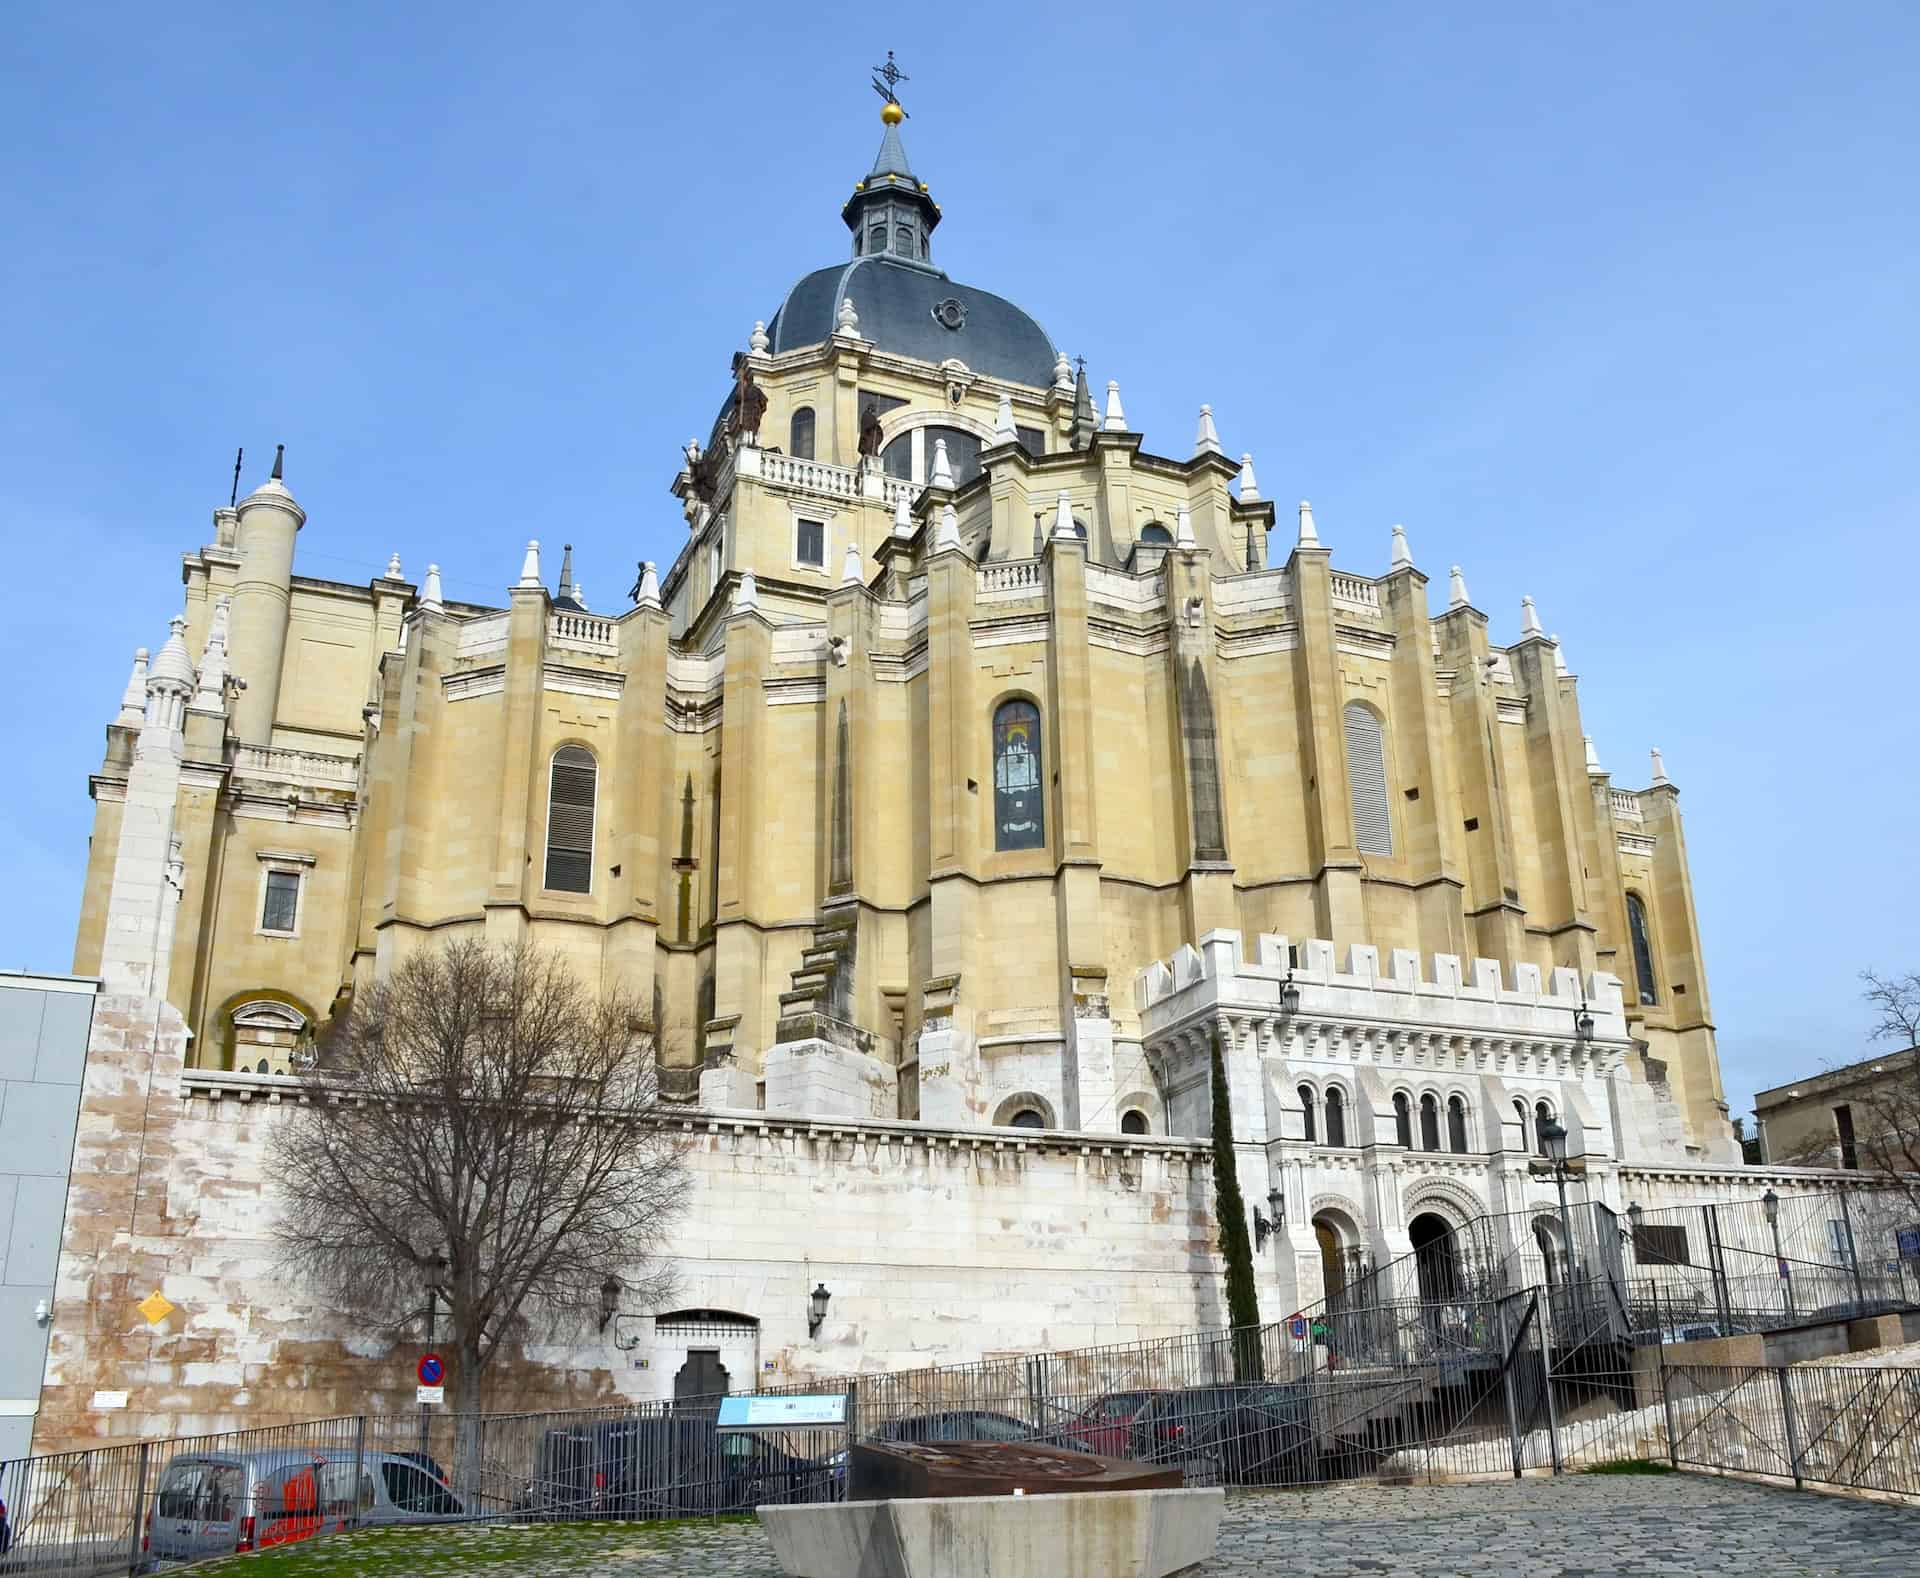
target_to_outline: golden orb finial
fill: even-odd
[[[881,117],[884,124],[890,127],[899,125],[904,118],[904,111],[902,107],[897,101],[889,100],[882,106]]]

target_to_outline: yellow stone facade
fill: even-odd
[[[1127,428],[1117,389],[1098,412],[1063,357],[1036,383],[991,364],[921,354],[928,331],[861,299],[862,281],[923,283],[983,319],[994,299],[948,283],[927,262],[867,257],[836,299],[832,330],[793,344],[799,296],[725,368],[737,398],[672,479],[688,533],[681,555],[617,616],[585,611],[544,582],[537,555],[495,608],[449,602],[397,569],[357,586],[295,573],[304,513],[278,482],[215,514],[212,541],[185,557],[187,651],[207,650],[224,605],[226,667],[246,686],[185,715],[174,816],[179,886],[163,971],[202,1068],[280,1066],[347,993],[412,949],[466,933],[560,947],[588,977],[653,1001],[666,1089],[678,1099],[759,1106],[776,1047],[829,1048],[864,1081],[864,1114],[988,1125],[1025,1091],[1051,1126],[1115,1131],[1128,1111],[1159,1121],[1132,987],[1143,968],[1216,930],[1307,938],[1619,975],[1632,1033],[1669,1079],[1697,1151],[1716,1154],[1727,1124],[1676,790],[1616,790],[1583,743],[1578,681],[1538,627],[1501,646],[1457,575],[1436,584],[1386,540],[1340,540],[1355,569],[1337,570],[1306,506],[1279,513],[1209,435],[1175,459]],[[97,815],[75,970],[99,971],[139,719],[123,711],[92,784]],[[1044,837],[1037,848],[996,848],[994,715],[1010,698],[1038,708]],[[587,892],[546,887],[553,760],[567,746],[590,752],[594,779]],[[1371,836],[1358,834],[1348,705],[1376,725],[1384,787],[1368,782]],[[856,239],[879,197],[939,213],[884,154],[848,205]],[[951,486],[936,475],[935,431],[969,439]],[[298,884],[292,926],[267,925],[273,874]],[[1636,964],[1628,904],[1641,906],[1648,958]]]

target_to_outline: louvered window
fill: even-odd
[[[1389,855],[1393,853],[1392,826],[1388,799],[1383,736],[1380,721],[1367,707],[1350,702],[1343,711],[1356,847],[1363,853]]]
[[[551,771],[547,841],[545,886],[549,891],[590,892],[597,768],[592,754],[580,746],[566,746],[554,754]]]

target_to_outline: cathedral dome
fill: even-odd
[[[807,274],[791,290],[767,329],[775,354],[826,341],[834,334],[843,298],[853,301],[861,336],[883,350],[935,364],[956,357],[974,371],[1044,389],[1053,380],[1056,356],[1048,336],[1028,313],[996,294],[954,282],[928,265],[883,256],[859,258]]]

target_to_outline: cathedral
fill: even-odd
[[[1576,669],[1531,602],[1492,619],[1456,564],[1431,577],[1401,527],[1321,529],[1308,502],[1279,508],[1201,404],[1191,441],[1153,443],[1020,306],[941,271],[934,192],[912,167],[889,99],[877,156],[843,201],[844,255],[803,275],[712,374],[720,415],[668,461],[685,540],[670,566],[591,567],[592,604],[563,543],[502,544],[497,604],[448,600],[436,565],[409,579],[400,554],[362,584],[299,573],[298,455],[212,520],[210,540],[184,554],[185,606],[156,651],[141,651],[91,784],[96,816],[74,969],[124,998],[168,1004],[174,1052],[148,1048],[147,1101],[170,1103],[175,1162],[258,1168],[249,1126],[288,1089],[332,1013],[408,953],[463,935],[560,949],[587,980],[650,1000],[662,1093],[704,1158],[703,1202],[684,1245],[690,1305],[739,1323],[733,1362],[784,1373],[1186,1330],[1218,1321],[1205,1176],[1207,1046],[1225,1045],[1244,1191],[1276,1203],[1269,1319],[1309,1304],[1355,1264],[1405,1253],[1420,1218],[1549,1210],[1552,1191],[1526,1172],[1545,1120],[1560,1121],[1610,1203],[1748,1194],[1724,1103],[1679,803],[1656,750],[1646,788],[1616,787],[1582,726]],[[259,1229],[175,1172],[177,1231],[257,1241]],[[827,1356],[793,1332],[810,1280],[831,1281],[849,1328]],[[941,1330],[942,1307],[979,1313],[992,1331]]]

